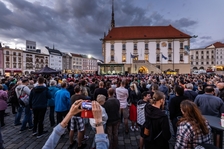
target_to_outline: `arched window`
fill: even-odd
[[[193,67],[194,71],[195,70],[199,69],[197,67]]]

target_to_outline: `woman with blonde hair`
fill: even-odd
[[[137,120],[137,103],[140,99],[139,94],[140,96],[140,92],[137,87],[135,83],[133,83],[130,85],[129,96],[129,102],[131,105],[130,104],[129,116],[130,114],[129,118],[132,124],[133,125],[129,128],[133,131],[136,131],[134,130],[138,131]]]
[[[199,109],[198,108],[195,103],[188,100],[183,100],[180,105],[181,111],[183,113],[183,117],[181,118],[180,119],[177,124],[178,125],[177,132],[176,140],[175,149],[191,149],[196,147],[200,144],[210,144],[211,142],[211,129],[208,123],[205,119],[201,114]]]

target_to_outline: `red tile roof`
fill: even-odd
[[[105,40],[125,40],[144,39],[166,39],[185,38],[191,38],[191,36],[182,32],[179,30],[170,25],[168,26],[136,26],[118,27],[112,28],[112,30],[110,30],[108,34],[104,39]]]
[[[218,42],[212,44],[216,47],[214,48],[220,48],[224,47],[224,43]]]

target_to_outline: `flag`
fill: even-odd
[[[136,58],[138,56],[132,55],[130,52],[130,57],[132,58]]]
[[[162,53],[162,58],[166,60],[167,60],[167,56],[166,58]]]

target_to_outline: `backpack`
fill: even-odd
[[[21,91],[21,93],[18,100],[20,105],[25,106],[29,105],[29,96],[26,94],[22,95],[23,90],[25,86],[24,86]]]
[[[8,95],[9,103],[16,104],[14,105],[19,105],[19,104],[16,92],[16,87],[19,85],[16,85],[14,86],[9,90]]]
[[[145,107],[146,103],[140,104],[138,103],[142,101],[138,101],[137,106],[137,124],[141,125],[142,126],[144,124],[145,120]]]

